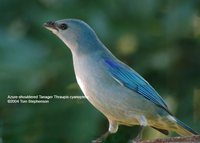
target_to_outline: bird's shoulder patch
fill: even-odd
[[[141,76],[135,71],[126,65],[119,61],[114,59],[111,59],[107,58],[109,59],[104,59],[105,65],[109,73],[119,84],[124,86],[129,89],[132,90],[145,98],[149,100],[158,106],[168,111],[168,108],[166,104],[162,98],[148,82]]]

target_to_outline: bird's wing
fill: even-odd
[[[149,100],[158,106],[165,109],[167,112],[168,110],[168,108],[162,98],[148,82],[137,73],[137,72],[130,68],[126,65],[118,61],[111,59],[105,59],[106,67],[107,67],[109,72],[114,79],[122,85],[132,90],[145,98]]]

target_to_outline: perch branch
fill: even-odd
[[[142,143],[200,143],[200,135],[195,135],[197,136],[193,136],[181,137],[175,137],[162,139],[158,139],[145,141],[139,142]]]

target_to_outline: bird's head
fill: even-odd
[[[90,49],[90,50],[96,46],[93,46],[99,42],[99,41],[95,33],[89,25],[84,22],[80,20],[74,19],[63,19],[65,20],[52,21],[46,22],[44,25],[44,27],[51,31],[61,39],[72,51],[79,49],[80,50],[86,50]]]

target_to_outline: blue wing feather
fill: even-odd
[[[155,104],[167,110],[168,112],[168,110],[167,106],[163,100],[151,85],[135,71],[124,64],[118,61],[115,61],[111,59],[105,59],[106,66],[111,75],[126,87],[136,92],[141,95],[145,98],[149,100]]]

